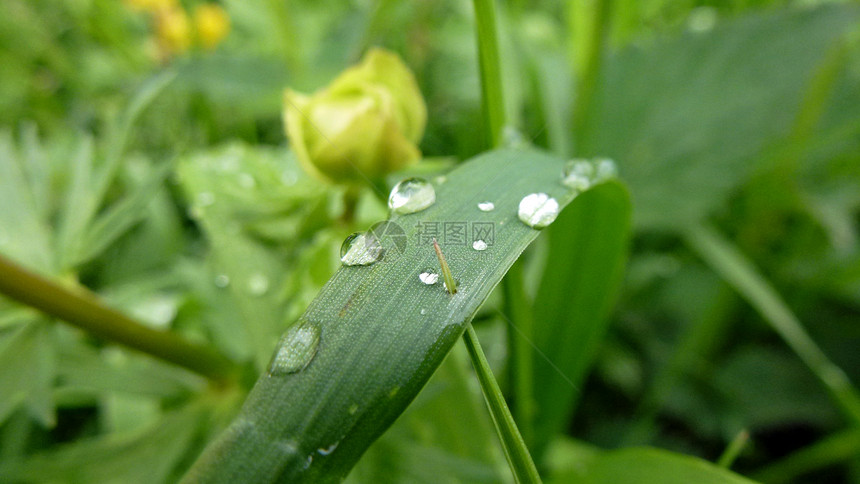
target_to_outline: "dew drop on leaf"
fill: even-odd
[[[591,185],[594,174],[594,166],[588,161],[584,159],[573,159],[566,164],[562,173],[562,184],[577,191],[583,191],[588,189]]]
[[[339,443],[340,442],[336,442],[326,447],[322,448],[318,448],[317,451],[320,455],[325,456],[326,456],[332,453],[337,447]]]
[[[439,278],[439,274],[431,271],[425,271],[419,274],[419,280],[423,283],[427,285],[432,285],[437,283]]]
[[[225,288],[229,286],[230,282],[230,277],[225,274],[218,274],[214,279],[214,283],[217,287],[221,288]]]
[[[351,266],[363,266],[370,265],[378,261],[381,257],[383,252],[381,243],[375,235],[371,232],[359,232],[351,235],[346,238],[341,247],[341,260],[344,265]]]
[[[479,209],[480,210],[484,212],[489,212],[495,209],[495,207],[494,203],[489,201],[484,201],[486,202],[481,202],[477,204],[477,205]]]
[[[270,363],[268,373],[271,376],[285,375],[298,372],[307,367],[316,354],[319,346],[321,331],[319,325],[306,321],[301,321],[292,326],[279,340],[276,351]]]
[[[269,280],[264,274],[260,273],[253,273],[249,278],[247,284],[247,288],[249,293],[254,296],[262,296],[268,291],[269,287]]]
[[[487,249],[488,245],[485,241],[478,239],[480,240],[475,240],[472,244],[473,249],[478,251],[482,251]]]
[[[520,202],[518,209],[518,216],[521,221],[530,227],[535,228],[542,228],[551,224],[556,218],[559,213],[560,209],[558,202],[553,198],[549,197],[546,193],[533,193],[524,197]]]
[[[603,182],[617,177],[618,173],[617,164],[611,159],[605,158],[595,160],[596,169],[595,182]]]
[[[408,214],[421,211],[429,207],[435,203],[435,191],[432,184],[421,178],[409,178],[398,183],[392,190],[388,200],[388,205],[394,212],[402,214]]]

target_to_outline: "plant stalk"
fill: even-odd
[[[232,361],[210,348],[187,340],[173,333],[152,329],[107,306],[94,294],[83,288],[71,290],[27,270],[0,254],[0,292],[10,298],[84,330],[96,336],[128,347],[177,365],[216,381],[227,381],[235,375],[236,366]]]
[[[495,0],[473,0],[476,19],[476,27],[480,69],[483,119],[486,131],[485,135],[489,146],[494,148],[500,145],[502,140],[502,132],[505,122],[505,110],[501,76],[500,57],[497,38]]]
[[[472,325],[468,324],[463,336],[467,349],[483,390],[483,394],[516,482],[521,483],[540,483],[541,479],[524,441],[505,402],[504,397],[493,374],[484,354]]]

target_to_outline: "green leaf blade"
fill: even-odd
[[[287,482],[336,480],[345,476],[367,447],[389,426],[416,395],[462,333],[466,324],[526,246],[540,233],[517,220],[517,206],[524,195],[542,191],[558,199],[562,206],[569,200],[568,189],[559,182],[564,160],[536,152],[505,150],[485,154],[457,167],[437,189],[436,203],[421,213],[394,216],[390,221],[402,228],[407,241],[404,252],[367,267],[342,267],[311,304],[302,319],[321,327],[321,339],[316,356],[303,371],[284,377],[261,376],[238,418],[223,436],[208,449],[186,477],[186,482],[271,481]],[[441,247],[459,285],[457,295],[448,295],[441,285],[423,285],[417,275],[425,269],[439,269],[432,243],[417,243],[422,221],[441,224],[486,222],[494,225],[494,241],[487,250],[477,251],[471,247],[472,232],[461,245],[440,239]],[[492,200],[496,210],[482,213],[476,204]]]

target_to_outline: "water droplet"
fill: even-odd
[[[520,130],[515,127],[510,125],[505,125],[502,130],[502,142],[503,146],[514,149],[522,149],[528,147],[529,143],[524,134]]]
[[[518,210],[518,216],[521,221],[532,228],[542,228],[547,226],[555,220],[560,210],[558,202],[553,198],[549,197],[546,193],[532,193],[521,200]]]
[[[290,186],[295,185],[298,180],[298,175],[291,171],[284,171],[281,175],[281,182],[285,185]]]
[[[250,276],[247,283],[247,287],[250,294],[256,296],[262,296],[268,291],[269,287],[269,280],[264,274],[260,273],[255,273]]]
[[[309,364],[316,354],[319,346],[321,330],[319,326],[313,323],[303,321],[295,324],[282,336],[278,343],[276,352],[271,361],[268,372],[270,376],[291,374],[302,370]]]
[[[312,454],[308,456],[306,461],[303,467],[304,469],[308,469],[312,463],[313,461],[313,456]]]
[[[438,185],[441,185],[447,182],[447,177],[444,175],[439,175],[434,178],[434,182]]]
[[[478,239],[480,240],[475,240],[472,245],[472,249],[479,251],[483,251],[487,249],[488,245],[485,241]]]
[[[344,265],[351,266],[361,265],[363,266],[372,264],[378,261],[382,255],[382,246],[377,237],[371,232],[365,232],[363,233],[355,233],[346,238],[341,248],[341,260]]]
[[[214,282],[217,287],[222,288],[226,288],[230,283],[230,277],[225,274],[220,274],[215,277]]]
[[[611,159],[607,158],[603,158],[601,159],[595,160],[596,166],[596,173],[594,178],[596,182],[601,182],[616,178],[618,174],[617,164]]]
[[[317,451],[320,455],[326,456],[332,453],[337,447],[339,443],[340,442],[336,442],[325,448],[318,448]]]
[[[439,278],[439,274],[428,270],[423,272],[419,274],[419,280],[423,283],[427,285],[432,285],[437,283]]]
[[[215,201],[215,196],[213,193],[206,191],[208,192],[200,192],[197,196],[196,202],[199,207],[207,207],[212,205]]]
[[[573,159],[566,164],[562,173],[562,184],[577,191],[582,191],[586,190],[591,186],[592,178],[594,174],[594,167],[589,161],[582,159]]]
[[[480,210],[484,212],[489,212],[494,210],[495,206],[493,202],[487,201],[485,202],[481,202],[477,204],[477,205],[479,209]]]
[[[692,9],[687,19],[687,27],[691,32],[700,33],[710,31],[716,24],[718,20],[718,12],[716,8],[712,7],[700,7]]]
[[[420,311],[421,316],[422,315],[426,315],[427,314],[427,310],[422,308]]]
[[[390,390],[388,394],[389,398],[394,398],[397,394],[399,392],[400,388],[399,386],[395,386]]]
[[[239,184],[242,188],[249,189],[256,187],[256,181],[252,175],[243,172],[239,174],[238,179]]]
[[[420,178],[409,178],[398,183],[392,190],[388,200],[388,205],[394,212],[402,214],[408,214],[421,211],[431,206],[435,201],[435,191],[432,185],[425,180]]]
[[[352,415],[356,413],[358,411],[359,407],[357,404],[353,404],[349,407],[348,411],[350,415]]]

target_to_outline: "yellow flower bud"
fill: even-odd
[[[191,28],[187,13],[181,8],[168,8],[158,12],[156,16],[156,34],[162,49],[168,54],[184,53],[190,46],[191,42]]]
[[[205,48],[211,49],[218,45],[227,35],[230,29],[230,19],[225,10],[219,5],[210,3],[197,6],[194,12],[194,22],[198,40],[200,45]]]
[[[284,115],[287,135],[294,153],[307,171],[324,180],[339,182],[360,182],[379,178],[387,173],[407,166],[417,161],[421,155],[417,145],[423,134],[427,116],[425,103],[412,73],[394,53],[380,49],[371,49],[360,64],[346,70],[326,88],[311,95],[305,95],[288,89],[285,94]]]

